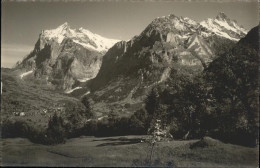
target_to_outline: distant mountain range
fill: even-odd
[[[167,16],[159,17],[153,20],[140,35],[134,37],[128,41],[121,41],[112,39],[108,39],[82,28],[78,29],[71,29],[67,22],[55,29],[42,31],[33,51],[20,62],[17,63],[15,69],[21,72],[21,78],[26,79],[28,75],[34,78],[44,80],[48,84],[56,87],[68,93],[72,93],[76,90],[84,89],[77,94],[77,96],[89,95],[95,105],[95,110],[100,112],[104,109],[118,109],[119,106],[124,112],[124,106],[128,104],[139,107],[148,91],[154,86],[164,82],[171,77],[172,71],[177,71],[181,74],[193,76],[202,72],[215,59],[220,55],[226,52],[235,45],[235,43],[245,36],[247,31],[234,20],[229,19],[224,13],[219,13],[216,17],[207,19],[199,23],[186,17],[179,17],[172,14]]]

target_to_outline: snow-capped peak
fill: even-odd
[[[198,33],[205,37],[208,37],[214,35],[220,36],[220,37],[229,39],[233,41],[237,41],[244,37],[247,33],[247,31],[243,27],[238,25],[236,21],[234,20],[229,19],[225,13],[221,12],[214,18],[209,18],[199,23],[187,17],[179,17],[173,14],[171,14],[165,17],[161,17],[157,18],[154,20],[152,22],[148,27],[145,32],[148,31],[155,29],[160,31],[163,32],[173,32],[180,35],[184,37],[189,34]]]
[[[66,22],[64,23],[57,28],[64,28],[62,29],[66,28],[69,28],[69,26],[68,22]]]
[[[59,26],[55,29],[49,30],[45,30],[42,32],[42,36],[43,36],[49,40],[54,39],[55,41],[56,39],[59,44],[60,44],[64,38],[66,33],[68,32],[69,26],[67,22],[65,22],[65,23]]]
[[[224,12],[220,12],[216,17],[216,19],[221,20],[229,20],[229,19],[225,13]]]
[[[195,25],[194,26],[198,24],[197,22],[187,17],[185,17],[182,19],[191,25]]]
[[[76,29],[71,29],[68,23],[66,21],[65,23],[59,26],[55,29],[48,30],[44,30],[41,35],[44,38],[48,40],[54,40],[60,44],[61,44],[64,38],[70,38],[76,43],[81,45],[86,48],[94,50],[99,51],[99,52],[106,51],[113,46],[116,42],[120,41],[121,40],[109,39],[93,33],[81,27],[82,28]]]
[[[181,33],[182,34],[186,34],[191,32],[195,32],[199,24],[197,23],[193,20],[187,17],[179,17],[173,14],[170,14],[170,15],[162,17],[157,18],[154,20],[152,22],[149,26],[153,28],[155,27],[160,30],[163,31],[177,31]]]
[[[199,24],[206,28],[210,31],[216,34],[216,35],[224,37],[234,41],[237,41],[246,35],[247,31],[241,26],[238,25],[235,20],[232,20],[227,17],[223,12],[220,12],[214,19],[210,18],[202,22]]]

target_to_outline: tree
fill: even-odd
[[[91,106],[88,98],[86,97],[88,96],[84,96],[81,101],[82,102],[86,109],[84,115],[85,117],[90,118],[94,116],[91,110]]]
[[[140,134],[146,134],[146,132],[145,123],[144,123],[138,119],[137,119],[135,115],[134,115],[130,117],[129,121],[129,125],[130,133],[133,134],[137,135]]]
[[[109,112],[108,117],[109,124],[112,125],[116,122],[118,114],[117,116],[116,112],[114,112],[113,110]]]
[[[169,130],[164,127],[162,121],[159,119],[154,119],[151,124],[150,129],[149,127],[148,133],[150,136],[150,138],[148,140],[152,147],[151,149],[150,156],[150,166],[152,162],[152,157],[154,152],[154,148],[157,141],[158,142],[168,140],[168,138],[172,138],[172,136],[169,132]]]
[[[259,88],[258,81],[258,38],[253,38],[258,36],[258,28],[256,28],[254,32],[250,31],[247,36],[240,41],[232,50],[220,56],[212,62],[206,71],[206,79],[212,86],[212,92],[215,99],[216,99],[215,108],[218,120],[218,126],[220,138],[223,138],[227,141],[247,145],[255,145],[258,138],[258,129],[259,125],[258,118],[259,109],[258,98],[259,94],[258,92]]]
[[[159,98],[158,100],[159,95],[157,89],[153,88],[149,94],[148,95],[145,101],[145,108],[148,114],[148,123],[150,123],[154,116],[155,114],[156,116],[156,111],[158,110],[159,106]]]
[[[143,108],[138,110],[133,114],[132,118],[133,117],[134,117],[139,120],[142,124],[145,130],[146,133],[148,129],[150,123],[148,123],[148,116],[147,111]]]
[[[48,125],[46,136],[47,136],[47,140],[49,144],[57,144],[65,142],[65,131],[63,119],[61,116],[59,116],[55,113],[53,117],[50,118]]]

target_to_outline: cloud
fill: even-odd
[[[13,67],[16,63],[17,61],[21,60],[28,54],[33,50],[33,46],[17,44],[3,44],[1,47],[1,67],[5,67],[9,68]]]

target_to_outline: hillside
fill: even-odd
[[[24,121],[28,123],[32,124],[36,127],[46,127],[48,123],[50,117],[56,112],[62,113],[61,109],[65,108],[64,104],[70,102],[76,104],[80,101],[79,100],[59,92],[53,87],[51,87],[44,82],[40,80],[33,82],[27,82],[24,78],[30,78],[27,76],[23,78],[22,80],[18,73],[13,71],[9,69],[1,69],[2,80],[2,84],[1,107],[1,121],[3,122],[7,120],[13,121]]]
[[[253,145],[257,143],[259,124],[259,75],[259,52],[259,36],[259,25],[250,30],[248,34],[237,43],[234,48],[222,55],[211,63],[205,72],[206,74],[205,79],[212,88],[211,92],[214,96],[215,100],[215,107],[222,125],[227,125],[228,129],[223,133],[223,137],[231,137],[234,132],[238,132],[238,137],[233,139],[241,139],[239,140]]]

